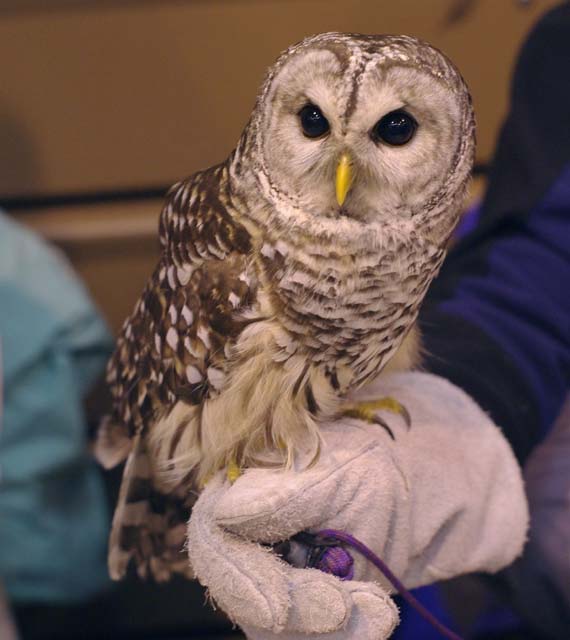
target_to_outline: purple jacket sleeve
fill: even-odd
[[[458,241],[430,292],[420,322],[428,355],[426,364],[429,369],[452,380],[473,396],[504,430],[521,463],[550,427],[560,410],[570,385],[570,84],[567,80],[566,62],[570,59],[570,5],[566,4],[547,14],[537,25],[523,48],[513,81],[511,109],[501,135],[489,182],[488,192],[479,212],[476,229]]]

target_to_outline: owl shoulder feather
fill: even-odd
[[[244,326],[238,313],[252,304],[256,294],[256,283],[249,269],[252,238],[233,213],[225,167],[221,165],[196,174],[172,187],[169,192],[160,219],[161,258],[131,315],[125,322],[117,342],[117,347],[108,367],[108,379],[114,401],[114,421],[124,424],[131,436],[169,411],[180,398],[195,405],[221,386],[227,364],[227,347],[239,334]]]

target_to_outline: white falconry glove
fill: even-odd
[[[307,468],[307,460],[300,459],[296,470],[249,469],[232,486],[221,472],[208,484],[193,509],[188,529],[188,554],[199,581],[208,588],[210,596],[252,640],[268,640],[276,635],[281,640],[298,640],[316,636],[328,640],[354,639],[379,640],[389,637],[400,619],[390,596],[394,588],[372,564],[354,551],[354,581],[345,581],[317,569],[292,568],[266,545],[285,540],[302,531],[344,530],[376,552],[408,589],[475,571],[495,572],[512,562],[522,552],[528,524],[528,511],[520,469],[506,440],[484,412],[462,391],[444,379],[429,374],[414,372],[382,377],[357,393],[350,400],[370,400],[391,395],[408,409],[413,423],[409,430],[400,417],[385,412],[382,416],[394,433],[394,441],[383,427],[348,418],[322,425],[323,447],[317,463]]]

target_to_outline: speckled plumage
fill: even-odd
[[[251,118],[229,160],[173,186],[168,195],[159,226],[163,255],[131,317],[125,323],[107,374],[115,402],[114,421],[133,444],[113,527],[110,564],[115,577],[122,575],[130,558],[135,556],[140,572],[165,577],[173,570],[188,569],[176,554],[183,540],[183,528],[196,482],[234,459],[243,465],[290,462],[298,446],[318,446],[318,420],[336,415],[344,394],[377,375],[394,355],[413,326],[424,294],[443,261],[447,241],[456,223],[473,160],[474,124],[469,94],[458,72],[440,52],[409,37],[321,34],[291,47],[276,61],[263,84]],[[372,144],[367,131],[385,111],[399,106],[398,100],[414,113],[419,123],[417,140],[404,151]],[[316,141],[303,139],[296,129],[298,108],[308,101],[318,103],[332,125],[329,137]],[[346,148],[354,155],[356,176],[346,204],[339,208],[331,191],[335,157]]]

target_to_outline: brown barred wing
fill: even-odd
[[[250,307],[256,296],[255,279],[248,270],[250,249],[249,235],[232,216],[229,199],[223,200],[219,192],[223,172],[218,168],[211,173],[199,174],[171,190],[161,217],[162,257],[133,312],[124,325],[108,369],[108,378],[114,401],[113,421],[123,432],[123,451],[125,438],[130,438],[132,442],[114,519],[109,560],[113,577],[121,577],[133,557],[142,576],[151,571],[158,579],[168,577],[170,571],[187,571],[187,562],[180,564],[180,551],[191,504],[191,486],[179,486],[174,490],[157,481],[153,474],[153,462],[146,446],[145,437],[156,421],[166,416],[179,401],[198,406],[207,398],[221,392],[228,369],[227,351],[245,326],[239,314]],[[218,192],[214,178],[218,174]]]
[[[239,312],[251,305],[255,295],[255,285],[248,270],[251,237],[232,215],[223,167],[216,167],[176,185],[171,189],[161,217],[160,232],[163,254],[160,262],[131,315],[124,324],[115,353],[108,367],[108,380],[113,394],[115,420],[126,426],[131,437],[140,429],[151,424],[170,410],[176,401],[182,399],[192,404],[198,404],[211,393],[218,391],[226,372],[226,348],[241,332],[243,324],[238,318]]]

